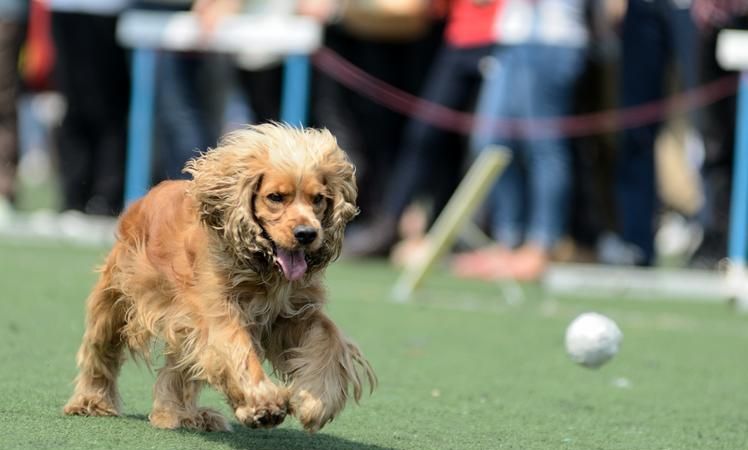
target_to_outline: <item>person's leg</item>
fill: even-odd
[[[86,206],[86,213],[101,215],[117,215],[123,207],[124,173],[126,151],[127,119],[129,96],[129,73],[125,50],[117,44],[115,36],[116,17],[91,16],[90,33],[91,50],[88,57],[97,66],[91,69],[97,71],[99,76],[90,84],[89,89],[92,95],[92,122],[95,123],[96,147],[93,156],[93,174],[91,194]]]
[[[204,56],[171,52],[163,52],[159,54],[158,69],[159,75],[157,84],[156,107],[156,117],[160,142],[160,157],[163,167],[161,171],[163,176],[168,179],[178,179],[188,177],[181,172],[185,162],[195,156],[199,151],[204,150],[211,144],[208,127],[204,115],[205,107],[202,103],[202,87],[200,83],[200,70],[205,61]]]
[[[698,61],[699,57],[698,50],[698,31],[694,22],[689,7],[678,7],[668,4],[666,20],[669,28],[669,38],[675,58],[678,64],[679,73],[683,90],[687,90],[695,88],[698,84]]]
[[[452,147],[443,146],[451,133],[442,129],[423,119],[423,116],[433,117],[434,111],[429,105],[421,107],[409,121],[406,127],[398,159],[384,189],[382,213],[372,226],[348,239],[346,245],[346,254],[353,256],[368,256],[385,254],[397,239],[396,222],[427,180],[433,176],[435,165],[441,164],[446,152],[457,151]],[[431,103],[435,103],[450,109],[462,109],[468,101],[468,94],[472,89],[471,83],[465,77],[467,63],[472,60],[474,65],[473,70],[477,74],[477,54],[486,53],[486,49],[460,49],[446,46],[440,50],[420,97]]]
[[[283,76],[283,70],[281,65],[249,71],[250,70],[238,70],[237,73],[240,85],[248,101],[256,122],[261,123],[280,120],[280,110],[281,84]]]
[[[368,206],[370,215],[377,216],[382,208],[382,193],[388,185],[388,180],[400,152],[404,129],[408,118],[371,99],[356,95],[351,99],[360,119],[360,132],[367,152],[368,170],[362,174],[359,195],[362,201],[362,207]],[[412,70],[414,61],[408,57],[407,49],[409,44],[390,43],[363,40],[359,42],[361,53],[357,59],[360,67],[369,74],[395,88],[409,92],[417,92],[417,87],[407,84],[407,73]]]
[[[524,177],[520,142],[511,138],[516,129],[505,125],[517,118],[517,106],[525,101],[530,87],[526,83],[523,50],[518,46],[511,46],[494,50],[493,59],[494,63],[485,74],[478,97],[476,107],[477,122],[470,138],[470,148],[473,155],[482,151],[493,145],[507,146],[512,152],[512,159],[502,173],[490,191],[487,204],[491,218],[491,233],[497,244],[486,248],[456,256],[452,264],[453,273],[462,278],[494,279],[508,276],[509,260],[512,250],[521,244],[523,237],[523,206],[524,200],[523,189]]]
[[[4,199],[11,203],[15,198],[15,181],[18,158],[18,145],[17,112],[16,107],[19,81],[17,67],[18,56],[22,40],[23,25],[16,21],[0,19],[0,203]]]
[[[454,256],[452,263],[452,270],[455,275],[464,278],[469,278],[491,280],[512,277],[510,259],[523,240],[523,205],[525,201],[524,188],[524,170],[523,163],[517,152],[513,151],[512,159],[490,191],[487,202],[491,219],[491,236],[496,244]],[[518,143],[514,142],[509,144],[516,150]]]
[[[431,203],[430,208],[430,216],[427,221],[427,228],[431,227],[456,190],[463,177],[469,149],[468,137],[462,132],[455,132],[449,131],[442,134],[442,139],[434,144],[442,150],[437,150],[437,158],[429,158],[427,167],[431,176],[422,177],[419,194],[428,196]],[[489,65],[488,61],[495,59],[492,53],[494,49],[492,45],[477,47],[461,53],[460,61],[458,66],[459,76],[456,81],[462,85],[461,102],[456,103],[452,109],[463,111],[474,111],[477,99],[483,80],[484,66]]]
[[[481,82],[475,104],[474,122],[469,139],[469,149],[472,157],[474,157],[491,145],[508,145],[513,131],[509,121],[514,119],[509,116],[514,112],[510,106],[513,105],[509,83],[511,82],[508,76],[509,72],[518,61],[515,46],[496,47],[485,61],[481,76]]]
[[[562,236],[566,225],[571,179],[571,155],[567,139],[561,128],[549,125],[543,127],[543,132],[548,134],[541,137],[530,136],[525,144],[528,169],[529,203],[528,223],[526,241],[549,251]],[[527,75],[531,85],[524,116],[527,120],[561,118],[571,113],[574,88],[577,79],[584,67],[585,59],[584,49],[578,48],[543,46],[538,46],[531,49],[532,70]]]
[[[357,177],[364,171],[368,170],[365,146],[358,125],[358,119],[354,116],[350,103],[350,95],[348,90],[323,72],[313,67],[312,78],[311,122],[316,126],[328,128],[335,135],[339,145],[345,150],[357,168]],[[339,25],[331,25],[326,27],[323,39],[327,47],[345,57],[353,51],[349,48],[352,43]],[[364,210],[357,220],[361,220],[367,214]],[[357,178],[360,184],[361,179]]]
[[[617,161],[616,188],[616,201],[621,233],[623,240],[636,246],[641,253],[638,264],[651,264],[654,257],[654,218],[657,205],[655,178],[654,143],[658,126],[653,124],[625,130],[622,135]],[[662,98],[665,63],[668,56],[666,49],[667,42],[663,21],[655,3],[642,0],[631,0],[623,24],[621,90],[621,104],[626,108]]]
[[[535,132],[542,131],[544,136],[525,136],[524,155],[527,166],[527,196],[529,205],[527,225],[524,245],[512,262],[512,274],[515,279],[534,280],[541,276],[548,262],[551,250],[563,235],[567,221],[572,172],[571,154],[566,138],[560,128],[549,125],[540,130],[536,126],[530,129]],[[529,85],[522,117],[527,120],[559,118],[570,114],[573,92],[575,83],[584,65],[584,49],[544,46],[533,46],[528,48],[528,70],[525,76]]]
[[[446,148],[439,144],[444,141],[449,132],[430,122],[424,121],[421,117],[435,117],[436,113],[429,105],[421,107],[407,125],[403,141],[401,154],[396,164],[392,178],[385,191],[385,210],[389,215],[398,216],[403,212],[430,173],[431,164],[439,164],[444,152],[455,151],[455,148]],[[463,75],[465,68],[460,66],[466,63],[461,52],[474,50],[466,50],[449,47],[445,47],[439,55],[422,93],[422,98],[430,103],[437,104],[449,109],[462,109],[468,101],[467,94],[472,90],[470,84]]]
[[[530,87],[527,83],[527,69],[522,46],[511,46],[494,52],[497,64],[485,78],[480,93],[477,106],[478,124],[471,143],[471,151],[476,152],[482,151],[491,145],[507,146],[512,152],[512,159],[492,188],[489,198],[492,221],[492,237],[504,248],[511,249],[520,245],[523,239],[523,223],[524,213],[523,202],[523,168],[522,143],[512,135],[518,130],[506,124],[517,119],[520,105],[527,101]]]
[[[66,101],[66,112],[57,134],[57,143],[59,167],[62,189],[62,210],[84,211],[90,190],[93,143],[91,138],[92,126],[87,120],[88,104],[90,100],[89,84],[95,75],[90,72],[91,63],[86,51],[88,37],[85,33],[87,28],[86,16],[81,14],[52,12],[51,16],[52,30],[56,50],[55,82]]]

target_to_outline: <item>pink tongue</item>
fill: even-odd
[[[295,281],[301,278],[306,273],[307,265],[303,250],[291,251],[277,248],[276,252],[278,261],[286,278],[291,281]]]

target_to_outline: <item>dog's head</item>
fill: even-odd
[[[259,271],[263,261],[266,267],[277,267],[288,280],[295,281],[327,264],[339,256],[345,225],[359,213],[355,203],[357,193],[354,167],[328,130],[300,129],[278,124],[263,124],[232,132],[225,136],[216,147],[188,163],[185,170],[194,177],[189,191],[199,205],[201,218],[205,224],[216,230],[234,254]]]

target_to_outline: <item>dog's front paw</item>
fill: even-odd
[[[306,431],[313,433],[318,431],[334,418],[334,411],[330,408],[318,397],[305,390],[301,390],[295,394],[291,400],[291,409]]]
[[[284,420],[288,411],[288,393],[286,389],[278,387],[268,380],[261,382],[254,388],[245,395],[247,399],[246,404],[238,406],[235,411],[235,415],[240,422],[251,428],[271,428],[281,424]]]

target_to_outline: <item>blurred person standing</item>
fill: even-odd
[[[670,63],[677,63],[681,90],[689,90],[697,86],[697,34],[690,12],[691,0],[629,0],[622,26],[622,52],[620,80],[620,103],[622,108],[628,108],[664,99],[667,70]],[[623,243],[620,259],[606,262],[642,265],[652,265],[655,258],[654,237],[656,225],[657,197],[654,148],[655,140],[661,124],[653,123],[624,130],[621,136],[616,164],[616,188],[617,218]]]
[[[18,138],[17,105],[19,85],[18,57],[23,39],[28,11],[28,0],[0,0],[0,222],[9,214],[14,203],[16,191],[15,186],[19,142]]]
[[[201,151],[214,145],[224,126],[224,112],[236,81],[243,97],[248,103],[249,120],[255,124],[280,119],[280,99],[283,55],[271,55],[247,44],[247,50],[230,57],[216,53],[163,51],[159,53],[156,107],[159,165],[158,178],[176,179],[188,177],[182,170],[185,163]],[[263,15],[272,16],[293,14],[297,0],[147,0],[136,3],[138,8],[172,11],[192,11],[197,17],[204,33],[208,35],[220,26],[220,22],[227,17],[238,14]]]
[[[727,245],[735,138],[736,94],[732,95],[705,107],[697,117],[697,127],[703,140],[705,153],[701,173],[704,192],[704,204],[698,218],[704,231],[703,240],[690,261],[690,266],[699,268],[714,269],[727,254]],[[699,31],[698,48],[698,74],[700,83],[711,83],[730,74],[719,65],[716,57],[717,37],[720,30],[726,28],[748,29],[748,0],[694,0],[691,11]]]
[[[430,67],[420,96],[425,102],[416,107],[412,118],[408,120],[393,169],[388,173],[382,174],[382,206],[376,216],[371,221],[350,234],[345,243],[344,253],[351,257],[385,256],[398,240],[398,222],[408,206],[420,193],[426,193],[432,201],[431,216],[436,217],[448,200],[459,181],[465,154],[462,137],[453,132],[441,128],[428,120],[433,114],[433,104],[463,111],[471,111],[482,78],[481,72],[494,46],[493,26],[496,13],[503,0],[452,0],[436,5],[446,9],[447,21],[441,45],[433,62]]]
[[[157,56],[154,131],[156,146],[153,183],[166,179],[179,179],[189,177],[182,172],[185,162],[203,150],[214,145],[221,131],[222,110],[224,103],[225,74],[228,67],[228,61],[224,56],[206,52],[158,50]],[[163,12],[187,12],[196,8],[204,32],[209,34],[223,15],[232,13],[240,4],[239,0],[212,0],[204,1],[182,0],[136,0],[132,8]]]
[[[389,0],[283,0],[267,1],[197,0],[193,9],[202,17],[207,29],[217,25],[223,16],[240,12],[272,16],[298,14],[314,18],[325,25],[325,45],[373,76],[406,91],[413,91],[417,89],[433,53],[429,31],[428,0],[393,1]],[[358,202],[364,216],[376,214],[381,191],[398,150],[405,121],[401,115],[363,96],[352,94],[329,77],[315,76],[312,83],[311,120],[315,125],[330,128],[357,165],[360,190]],[[282,55],[267,54],[258,49],[249,47],[237,55],[239,85],[249,103],[250,117],[255,122],[278,120],[282,74]]]
[[[508,278],[525,281],[535,280],[542,276],[553,249],[565,232],[572,179],[572,161],[570,147],[557,122],[532,123],[537,120],[558,119],[570,114],[577,80],[585,66],[589,37],[585,0],[506,0],[497,15],[495,29],[498,45],[494,51],[496,63],[485,76],[477,107],[477,122],[471,145],[473,152],[479,152],[496,145],[506,146],[511,150],[512,159],[494,186],[489,198],[491,217],[491,233],[496,245],[457,256],[453,262],[453,269],[457,276],[490,280]]]
[[[433,21],[428,0],[301,0],[300,7],[302,12],[309,15],[326,18],[324,41],[326,46],[366,73],[400,90],[413,93],[420,91],[440,40],[440,20]],[[382,209],[382,195],[402,146],[407,117],[365,96],[349,90],[330,77],[315,72],[313,88],[312,117],[316,124],[330,128],[356,164],[359,187],[358,203],[361,209],[358,223],[377,217]]]
[[[262,123],[281,120],[281,96],[283,75],[284,55],[265,51],[256,47],[248,46],[245,50],[237,54],[234,58],[236,69],[233,73],[236,77],[239,88],[249,110],[249,118],[252,123]],[[212,27],[209,21],[216,20],[219,13],[211,13],[206,9],[218,9],[224,13],[230,11],[232,1],[235,12],[257,16],[265,16],[270,19],[280,17],[289,16],[295,14],[300,3],[298,0],[261,0],[246,1],[242,4],[229,0],[197,0],[195,8],[197,12],[203,16],[207,27]]]
[[[59,168],[63,192],[63,210],[73,210],[96,215],[117,215],[123,207],[124,168],[126,149],[126,131],[129,100],[129,73],[125,51],[116,41],[115,34],[117,15],[128,5],[128,0],[48,0],[52,15],[52,32],[56,53],[55,84],[66,100],[66,109],[58,135]]]

